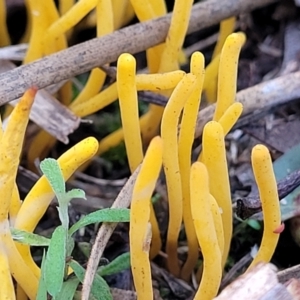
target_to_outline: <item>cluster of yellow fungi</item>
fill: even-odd
[[[171,273],[188,281],[195,270],[201,250],[203,261],[203,273],[195,299],[211,299],[217,294],[230,246],[232,231],[232,207],[224,139],[242,113],[242,105],[235,102],[238,57],[245,38],[244,33],[233,33],[235,26],[235,17],[221,22],[219,39],[210,64],[204,70],[204,57],[199,51],[191,56],[189,73],[180,71],[179,61],[186,58],[181,50],[186,33],[193,0],[176,0],[166,42],[146,51],[149,74],[136,74],[136,62],[131,54],[124,53],[118,58],[116,82],[102,90],[106,75],[100,68],[92,70],[86,84],[80,94],[71,102],[71,82],[66,82],[59,92],[58,98],[79,117],[85,117],[98,111],[118,99],[120,104],[122,127],[100,141],[93,138],[87,138],[71,148],[58,159],[65,181],[81,166],[94,156],[104,153],[124,140],[131,173],[141,164],[141,168],[133,190],[130,220],[130,240],[131,264],[135,287],[138,299],[153,299],[150,262],[163,249],[159,227],[151,200],[162,166],[165,173],[169,203],[169,222],[166,242],[167,266]],[[0,190],[2,195],[0,209],[1,226],[0,235],[0,299],[35,299],[41,270],[33,260],[28,246],[13,242],[9,226],[32,232],[45,212],[54,195],[45,176],[41,177],[22,202],[15,182],[26,126],[36,90],[32,88],[26,92],[17,106],[13,109],[5,132],[0,131]],[[66,48],[69,34],[80,21],[87,26],[96,25],[98,37],[108,34],[124,25],[135,15],[141,22],[164,15],[167,11],[164,0],[123,0],[121,6],[118,0],[60,0],[58,9],[53,1],[25,0],[29,21],[23,40],[30,45],[23,63],[28,63],[47,55]],[[261,261],[270,261],[277,243],[280,224],[280,213],[276,183],[268,149],[258,144],[252,151],[252,164],[262,203],[264,218],[264,232],[261,246],[251,266]],[[217,102],[213,120],[205,126],[202,139],[202,151],[197,161],[191,164],[191,152],[202,93],[206,95],[208,102]],[[55,139],[42,130],[34,139],[28,152],[29,168],[34,169],[35,158],[43,159],[55,143]],[[150,104],[147,113],[139,118],[137,91],[149,90],[170,98],[165,108]],[[178,238],[183,223],[188,243],[187,260],[183,263],[178,260]],[[1,8],[0,45],[4,46],[10,43],[5,22],[4,0],[0,0]],[[149,145],[144,157],[143,147]],[[12,276],[18,285],[15,289]]]

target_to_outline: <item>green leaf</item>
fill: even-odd
[[[62,288],[60,292],[57,296],[57,299],[70,300],[72,300],[73,299],[79,283],[80,283],[79,279],[77,277],[73,277],[64,282]]]
[[[111,262],[108,264],[99,268],[97,272],[100,276],[105,276],[114,274],[118,273],[122,271],[130,268],[130,253],[128,252],[119,256]]]
[[[248,225],[249,226],[254,229],[256,230],[260,230],[261,229],[261,225],[259,221],[251,219],[249,219],[246,221]]]
[[[46,158],[40,163],[40,167],[43,173],[44,174],[56,195],[58,197],[63,194],[65,194],[65,183],[61,169],[58,163],[55,159],[50,158]]]
[[[92,284],[91,291],[92,295],[98,300],[111,300],[113,299],[111,293],[110,294],[110,289],[106,282],[102,277],[97,274],[95,274],[95,276],[94,280]],[[77,262],[73,260],[72,259],[69,263],[70,267],[71,267],[82,284],[84,279],[85,273],[85,269]]]
[[[93,212],[85,216],[72,226],[69,230],[69,234],[71,235],[75,232],[81,228],[94,223],[103,222],[129,222],[130,220],[130,211],[129,209],[121,208],[120,209],[114,208],[106,208],[108,209],[104,209]]]
[[[65,270],[66,248],[66,240],[67,234],[65,228],[62,226],[58,226],[55,230],[52,236],[51,240],[46,257],[45,266],[45,280],[47,288],[48,293],[54,297],[60,292],[62,287],[64,276]]]
[[[81,198],[85,200],[86,200],[85,192],[83,190],[79,189],[73,189],[69,191],[66,194],[66,198],[69,198],[67,199],[72,200],[74,198]]]
[[[39,283],[36,300],[47,300],[47,289],[44,278],[45,272],[45,251],[43,251],[43,254],[41,266],[41,274],[40,278]]]
[[[22,244],[25,244],[33,246],[49,246],[50,242],[50,239],[47,238],[36,234],[18,229],[11,227],[10,229],[13,239],[18,242]]]

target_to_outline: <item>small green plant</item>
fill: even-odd
[[[14,239],[21,243],[28,244],[35,246],[45,246],[49,248],[44,252],[41,269],[41,275],[37,297],[37,300],[47,300],[49,295],[54,299],[72,299],[79,293],[78,288],[79,283],[84,281],[85,269],[71,257],[75,242],[73,236],[76,231],[87,225],[99,222],[129,222],[130,214],[128,209],[104,209],[96,211],[87,215],[82,218],[69,229],[68,205],[73,198],[80,198],[85,199],[85,192],[80,189],[73,189],[66,192],[65,182],[63,178],[61,168],[56,160],[48,158],[41,162],[40,168],[54,191],[58,201],[58,211],[61,225],[56,228],[50,239],[31,233],[20,230],[12,229],[11,231]],[[109,287],[102,276],[110,275],[130,267],[130,262],[129,253],[125,253],[107,265],[99,267],[92,286],[92,293],[93,299],[112,299]]]

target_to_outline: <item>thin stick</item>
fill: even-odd
[[[237,216],[241,218],[242,219],[246,219],[253,215],[254,214],[261,211],[262,210],[261,205],[260,199],[258,195],[254,195],[256,196],[253,196],[237,200],[237,205],[236,212]],[[296,170],[286,177],[278,182],[277,185],[279,199],[283,199],[285,197],[298,187],[300,184],[300,170]]]
[[[144,50],[163,42],[166,38],[170,23],[171,17],[171,13],[164,17],[130,26],[103,37],[90,40],[49,56],[0,75],[0,106],[21,96],[28,87],[34,86],[39,89],[44,88],[50,85],[86,72],[96,67],[101,66],[116,61],[118,57],[121,53],[128,52],[133,54]],[[218,23],[222,20],[276,2],[278,0],[262,0],[258,1],[246,0],[223,0],[221,4],[219,0],[208,0],[194,5],[190,20],[188,34]]]
[[[85,275],[83,284],[81,300],[88,300],[89,298],[91,288],[98,266],[100,259],[107,244],[111,236],[117,225],[117,223],[103,223],[99,230],[94,243],[88,263],[87,268]],[[135,181],[139,173],[140,167],[138,167],[131,176],[126,183],[113,204],[111,208],[126,208],[130,206],[132,193]]]
[[[290,74],[281,76],[277,78],[261,83],[238,92],[236,96],[236,101],[243,103],[243,116],[253,113],[267,111],[271,108],[298,98],[300,97],[300,87],[299,83],[300,79],[300,71]],[[212,120],[215,108],[215,104],[213,104],[200,111],[198,115],[195,134],[195,138],[201,136],[204,126],[208,121]],[[243,122],[243,117],[240,121]],[[238,122],[237,126],[239,126]]]

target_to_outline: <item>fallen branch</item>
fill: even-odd
[[[100,38],[96,38],[72,47],[15,69],[0,75],[0,106],[21,96],[28,87],[34,86],[40,89],[70,78],[88,71],[96,67],[101,66],[116,61],[118,57],[121,53],[128,52],[133,54],[144,50],[158,44],[162,43],[166,38],[171,18],[171,13],[163,17],[124,28],[113,33]],[[253,10],[271,3],[277,2],[277,0],[262,0],[258,1],[246,0],[223,0],[221,6],[219,0],[208,0],[194,5],[191,15],[188,34],[218,23],[223,19]]]
[[[257,195],[253,196],[237,200],[237,205],[236,212],[237,216],[241,218],[242,219],[246,219],[253,215],[254,214],[259,212],[262,210],[261,203],[259,196],[260,195]],[[296,170],[286,177],[277,183],[277,187],[279,199],[283,199],[285,197],[298,187],[300,184],[300,170]]]
[[[300,97],[300,87],[299,83],[300,79],[300,71],[288,74],[256,85],[238,92],[235,100],[243,104],[243,116],[253,113],[257,114],[263,111],[267,111],[273,107],[283,104],[296,99]],[[201,136],[204,126],[208,121],[212,120],[215,109],[215,104],[213,104],[200,111],[198,115],[195,134],[195,138]],[[237,127],[240,126],[238,122]]]

